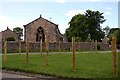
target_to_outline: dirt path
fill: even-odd
[[[24,79],[28,79],[33,80],[31,79],[36,80],[46,80],[47,79],[52,80],[54,78],[50,76],[47,76],[36,74],[37,75],[33,74],[21,72],[20,72],[16,71],[18,72],[12,71],[3,70],[1,71],[0,72],[2,72],[2,79],[9,78],[17,78],[21,79],[19,78]]]
[[[17,74],[7,73],[2,73],[2,78],[33,78],[31,77],[25,76]]]

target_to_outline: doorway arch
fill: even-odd
[[[40,27],[37,29],[36,38],[36,42],[40,42],[41,38],[43,42],[45,41],[45,37],[44,30],[42,27]]]

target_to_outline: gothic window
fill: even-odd
[[[45,37],[43,28],[41,27],[40,26],[37,30],[36,37],[36,42],[40,42],[41,38],[43,42],[45,41]]]
[[[63,38],[60,38],[60,41],[63,42]]]

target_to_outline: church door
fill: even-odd
[[[37,30],[36,37],[36,42],[40,42],[41,38],[43,42],[45,41],[45,37],[43,28],[41,27],[40,26]]]

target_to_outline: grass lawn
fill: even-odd
[[[41,54],[29,54],[29,62],[30,63],[26,64],[26,56],[25,54],[19,55],[17,54],[7,55],[7,60],[6,64],[3,64],[2,62],[2,68],[5,69],[20,71],[22,71],[27,72],[47,75],[60,77],[65,78],[113,78],[112,65],[112,55],[109,51],[109,53],[90,53],[90,51],[88,55],[88,53],[84,53],[76,54],[76,69],[74,72],[72,69],[72,59],[71,55],[73,54],[63,54],[65,53],[59,54],[49,54],[49,64],[46,66],[45,64],[46,60],[45,54],[39,55]],[[120,75],[119,76],[120,78]]]

